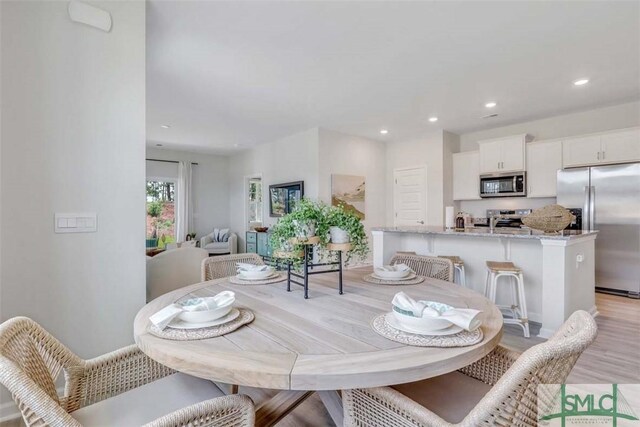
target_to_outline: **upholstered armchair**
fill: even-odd
[[[232,232],[229,232],[229,237],[227,242],[215,242],[212,233],[207,235],[201,238],[200,243],[201,241],[200,247],[206,250],[210,255],[233,254],[237,254],[237,242],[238,238],[236,234]]]

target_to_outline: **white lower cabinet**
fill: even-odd
[[[555,141],[538,141],[526,144],[527,178],[527,197],[533,198],[540,197],[556,197],[557,171],[562,169],[562,164],[563,148],[562,141],[557,140]]]
[[[478,151],[453,153],[453,200],[480,200],[479,192],[480,156]]]

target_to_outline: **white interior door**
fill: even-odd
[[[421,167],[398,169],[394,170],[394,226],[409,225],[424,225],[426,222],[427,193],[426,192],[426,166]]]

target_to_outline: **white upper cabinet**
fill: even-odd
[[[479,200],[479,151],[454,153],[453,155],[453,200]]]
[[[628,130],[603,134],[601,142],[602,148],[602,157],[601,161],[605,163],[616,163],[621,162],[636,161],[640,160],[640,129],[633,129]]]
[[[601,164],[618,163],[636,161],[640,160],[640,128],[629,129],[598,134],[565,139],[563,142],[563,167],[569,167],[584,166]]]
[[[601,152],[601,136],[599,135],[585,136],[567,139],[563,141],[563,167],[582,166],[592,164],[596,164],[600,162]]]
[[[556,197],[557,171],[562,169],[562,158],[563,150],[562,141],[557,140],[555,141],[538,141],[526,144],[527,182],[527,197]]]
[[[489,141],[481,144],[479,153],[480,171],[482,173],[491,173],[500,170],[502,159],[502,143],[499,141]]]
[[[480,169],[480,174],[524,171],[525,167],[525,144],[530,138],[528,135],[524,134],[491,140],[479,141]]]

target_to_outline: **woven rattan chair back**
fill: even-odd
[[[10,391],[23,415],[25,420],[34,420],[27,425],[43,425],[37,418],[32,410],[31,402],[37,402],[39,396],[47,396],[60,405],[61,409],[69,410],[72,404],[67,397],[59,397],[56,390],[55,383],[60,373],[72,366],[82,366],[82,360],[75,355],[34,321],[24,317],[17,317],[7,321],[0,326],[0,382]]]
[[[202,263],[201,276],[202,281],[207,281],[236,275],[238,262],[257,265],[264,265],[265,263],[259,255],[254,253],[245,253],[222,256],[215,256],[204,259]]]
[[[515,358],[515,352],[499,347],[484,358],[460,370],[462,373],[493,386],[485,396],[457,426],[473,427],[482,426],[523,427],[527,426],[534,427],[538,426],[538,384],[561,384],[565,382],[568,375],[583,351],[594,341],[597,334],[597,327],[591,315],[584,311],[576,311],[565,323],[553,337],[546,342],[535,346]],[[376,388],[345,391],[344,399],[346,411],[345,427],[364,426],[376,427],[447,426],[452,425],[391,388]],[[543,396],[543,402],[555,396]]]
[[[453,263],[449,259],[404,253],[397,253],[390,261],[391,265],[402,263],[406,264],[418,274],[418,275],[442,280],[446,281],[453,282],[454,278],[454,270]]]
[[[83,427],[70,413],[83,407],[117,395],[175,373],[175,371],[148,358],[135,344],[89,360],[81,360],[34,321],[24,317],[17,317],[0,324],[0,383],[8,389],[22,414],[27,427]],[[170,413],[149,423],[144,427],[184,427],[197,425],[204,427],[253,427],[255,418],[255,409],[252,401],[247,396],[234,395],[207,400]],[[57,377],[63,372],[65,376],[64,396],[58,396],[55,387]]]
[[[537,345],[524,352],[500,379],[487,377],[485,373],[479,372],[477,363],[464,368],[461,372],[492,385],[496,381],[491,391],[467,417],[474,426],[494,420],[498,420],[495,425],[502,426],[538,426],[538,384],[563,384],[582,353],[595,339],[597,334],[597,326],[592,316],[584,311],[576,311],[547,342]]]

